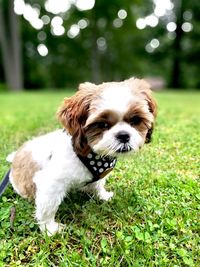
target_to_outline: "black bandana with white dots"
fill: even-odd
[[[77,155],[79,158],[92,174],[93,176],[93,180],[90,182],[94,182],[104,177],[115,167],[117,161],[116,158],[110,157],[108,156],[102,157],[92,151],[85,157],[83,157],[79,155]]]

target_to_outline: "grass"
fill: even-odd
[[[200,134],[199,114],[200,92],[170,92],[156,93],[159,109],[158,117],[153,142],[132,158],[118,163],[107,184],[107,188],[114,191],[115,197],[108,203],[98,201],[83,194],[71,194],[62,204],[57,214],[57,220],[67,225],[65,232],[50,238],[41,234],[34,218],[34,204],[23,199],[14,193],[10,186],[0,200],[0,266],[32,266],[36,267],[57,266],[61,267],[72,266],[111,266],[135,267],[158,266],[176,267],[181,266],[200,266],[200,252],[199,219],[200,211],[199,168]],[[6,155],[32,136],[52,130],[59,126],[54,115],[58,105],[66,94],[62,92],[56,93],[46,93],[0,94],[0,178],[7,171],[9,164],[5,161]],[[10,212],[13,206],[16,210],[16,216],[14,222],[10,222]]]

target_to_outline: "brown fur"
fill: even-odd
[[[88,115],[89,110],[91,101],[95,98],[96,94],[96,90],[97,86],[89,83],[79,85],[79,91],[73,96],[69,98],[65,98],[63,103],[57,112],[57,116],[59,120],[72,136],[74,148],[78,154],[84,156],[88,154],[90,150],[90,148],[87,143],[85,135],[84,126],[86,122]]]
[[[124,117],[124,121],[125,121],[131,125],[133,127],[145,138],[148,132],[152,127],[152,123],[151,122],[152,118],[148,118],[147,114],[144,112],[143,107],[140,103],[137,104],[137,103],[132,106],[131,105],[128,111],[125,115]],[[140,119],[139,123],[136,124],[132,123],[132,119],[135,117],[141,118]]]
[[[100,139],[101,139],[104,132],[104,131],[109,129],[116,124],[119,120],[119,119],[116,113],[110,110],[106,110],[100,114],[99,115],[99,116],[94,118],[96,119],[92,121],[84,127],[86,136],[88,140],[89,143],[94,145],[94,144],[98,143]],[[108,127],[104,128],[100,127],[99,123],[106,123]]]
[[[34,161],[33,160],[31,152],[24,150],[25,146],[24,144],[17,152],[13,160],[12,167],[12,174],[13,182],[17,190],[22,197],[27,198],[34,198],[36,190],[36,189],[35,185],[33,181],[33,177],[36,171],[40,169],[39,165]]]
[[[138,95],[144,96],[146,101],[148,102],[150,112],[152,112],[155,118],[157,114],[157,106],[155,101],[152,96],[152,92],[149,83],[142,79],[129,78],[131,79],[127,80],[127,81],[132,88],[133,91]]]
[[[154,121],[157,115],[157,106],[155,101],[153,98],[151,89],[149,83],[142,79],[139,79],[131,78],[128,80],[129,84],[133,87],[131,88],[139,94],[137,95],[143,96],[143,97],[147,102],[149,107],[149,111],[154,115]],[[148,143],[151,142],[151,139],[154,127],[154,123],[152,123],[146,135],[146,141],[144,142]]]

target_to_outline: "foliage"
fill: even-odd
[[[198,115],[200,96],[197,92],[185,93],[164,92],[156,94],[159,108],[158,117],[153,142],[132,158],[120,161],[108,181],[107,188],[114,191],[114,198],[109,202],[99,202],[92,197],[79,193],[71,193],[62,204],[57,215],[57,220],[66,224],[66,229],[63,233],[50,238],[41,234],[33,217],[34,205],[16,195],[11,188],[7,189],[0,201],[0,266],[106,266],[132,266],[137,267],[146,266],[200,266],[199,211],[200,190],[198,185],[199,173],[200,128]],[[51,93],[0,94],[1,103],[0,120],[1,137],[0,142],[1,150],[0,159],[2,163],[0,167],[1,178],[9,166],[5,159],[7,154],[18,147],[24,141],[35,135],[40,134],[58,127],[54,114],[58,105],[65,95],[65,92]],[[16,216],[12,228],[10,224],[10,210],[14,205],[16,209]]]
[[[82,12],[73,7],[68,12],[60,15],[64,20],[64,26],[67,32],[73,24],[77,24],[83,18],[89,23],[88,27],[82,30],[76,38],[70,39],[66,33],[61,36],[52,36],[50,24],[44,26],[43,31],[47,34],[47,38],[43,43],[48,47],[49,53],[47,57],[41,58],[37,51],[37,47],[41,42],[38,38],[38,31],[34,29],[27,23],[22,20],[23,24],[23,34],[25,42],[23,50],[27,59],[24,63],[26,69],[31,69],[25,78],[27,81],[27,86],[31,88],[41,86],[54,87],[74,86],[75,82],[79,82],[87,80],[96,82],[117,79],[123,79],[128,77],[135,73],[142,74],[140,64],[135,64],[135,60],[138,58],[136,45],[138,41],[139,37],[134,37],[131,32],[137,31],[135,24],[135,19],[132,13],[130,4],[126,1],[117,0],[119,1],[96,1],[95,7],[91,10]],[[117,28],[113,27],[113,22],[117,17],[117,13],[122,8],[127,10],[129,19],[123,21],[123,27]],[[97,44],[98,38],[105,38],[106,42],[106,50],[99,50]],[[54,15],[46,12],[43,5],[41,5],[41,16],[47,14],[52,19]],[[134,6],[138,5],[139,1],[134,4]],[[125,46],[127,49],[120,49]],[[120,60],[121,57],[126,60]]]
[[[66,12],[55,15],[49,12],[45,9],[45,1],[37,0],[26,1],[26,3],[38,8],[40,13],[39,18],[46,14],[50,19],[50,23],[44,25],[41,30],[37,30],[22,16],[17,16],[21,24],[24,71],[25,88],[42,88],[46,87],[54,88],[72,86],[79,82],[87,80],[95,82],[124,79],[130,76],[148,76],[161,77],[166,80],[168,85],[172,87],[187,88],[198,88],[200,83],[199,76],[199,53],[200,43],[199,18],[200,4],[199,0],[189,1],[184,0],[172,1],[174,5],[172,12],[168,12],[164,15],[159,17],[158,25],[154,27],[146,26],[142,31],[136,27],[136,21],[140,18],[145,18],[154,13],[155,2],[160,2],[151,0],[146,1],[142,0],[133,1],[123,0],[96,0],[94,8],[84,11],[79,11],[74,5]],[[63,19],[63,25],[65,29],[65,33],[60,36],[52,35],[51,22],[56,15]],[[69,38],[67,34],[72,25],[77,25],[83,18],[88,24],[86,28],[80,30],[80,32],[75,38]],[[37,48],[39,44],[44,44],[48,49],[48,55],[43,57],[38,53]],[[155,39],[159,40],[159,46],[151,51],[147,51],[147,46]],[[169,32],[166,27],[169,22],[175,22],[178,28],[173,32]],[[193,29],[187,33],[182,30],[182,26],[184,22],[191,23]],[[118,11],[122,9],[127,12],[127,18],[119,20]],[[0,74],[0,82],[6,81],[5,76],[2,71]],[[191,15],[189,18],[185,15],[188,11]],[[3,2],[8,5],[8,0]],[[4,68],[0,65],[0,70]]]

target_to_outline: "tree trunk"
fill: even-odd
[[[183,13],[182,0],[177,0],[175,6],[176,14],[177,22],[176,20],[177,27],[175,33],[176,33],[176,37],[173,44],[173,52],[172,50],[173,60],[172,67],[171,80],[170,87],[175,88],[180,88],[182,87],[181,74],[181,69],[182,49],[181,44],[183,37],[183,31],[181,27],[183,23]]]
[[[96,83],[97,84],[101,81],[100,66],[100,61],[98,47],[97,48],[98,31],[97,24],[96,11],[94,8],[93,11],[91,14],[91,51],[90,57],[91,63],[91,76],[92,82]]]
[[[92,81],[97,84],[100,83],[101,79],[100,78],[100,67],[99,56],[99,52],[97,46],[97,37],[95,31],[93,31],[92,42],[91,57],[91,61],[92,77]]]
[[[14,12],[14,0],[6,0],[1,3],[0,8],[0,39],[1,49],[3,61],[3,65],[5,77],[6,82],[9,88],[13,91],[19,91],[23,89],[23,79],[21,50],[21,46],[19,28],[19,21],[17,16]]]

